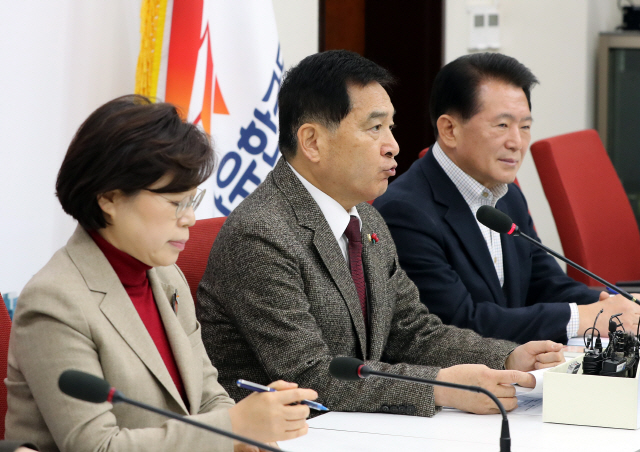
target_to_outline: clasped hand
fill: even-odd
[[[550,341],[532,341],[518,347],[512,351],[505,363],[505,370],[495,370],[483,365],[473,364],[459,365],[441,369],[436,379],[465,385],[479,386],[495,394],[508,412],[517,407],[516,391],[513,383],[525,387],[535,387],[535,377],[525,372],[533,370],[554,367],[565,361],[561,350],[563,345]],[[435,404],[439,406],[449,406],[473,413],[482,414],[498,413],[499,409],[491,399],[482,393],[470,393],[466,391],[441,387],[434,387],[434,396]]]

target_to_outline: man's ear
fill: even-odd
[[[124,194],[119,190],[113,190],[97,196],[97,201],[99,206],[106,216],[107,220],[112,219],[116,212],[116,205],[120,198]]]
[[[439,117],[437,121],[438,137],[446,147],[451,148],[457,148],[457,130],[460,124],[459,120],[455,116],[444,114]]]
[[[301,154],[303,156],[309,161],[315,163],[319,161],[320,157],[320,152],[319,141],[322,135],[325,131],[323,127],[316,123],[305,123],[299,128],[297,133],[298,149],[297,154]]]

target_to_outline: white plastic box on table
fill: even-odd
[[[640,382],[638,372],[635,378],[630,378],[590,375],[583,375],[581,366],[578,374],[567,374],[567,368],[573,361],[582,362],[583,354],[576,358],[548,371],[544,374],[543,397],[543,422],[629,429],[637,430],[640,426],[639,406]]]

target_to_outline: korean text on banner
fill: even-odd
[[[277,96],[283,76],[284,62],[280,49],[272,3],[262,0],[249,0],[240,2],[229,0],[143,0],[141,14],[141,46],[136,75],[136,93],[163,100],[177,105],[186,119],[200,126],[212,136],[218,159],[216,173],[201,187],[207,189],[206,197],[199,210],[199,217],[226,216],[259,185],[278,160],[278,109]]]

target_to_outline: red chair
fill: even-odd
[[[565,256],[610,282],[640,280],[640,232],[628,199],[618,176],[596,131],[586,130],[541,140],[531,145],[531,151],[545,193],[554,217]],[[567,273],[574,279],[589,285],[599,285],[598,283],[568,266]]]
[[[5,304],[1,295],[0,296],[0,440],[4,439],[5,429],[5,418],[7,410],[7,390],[4,381],[7,375],[7,360],[9,341],[11,326],[11,320]]]
[[[204,274],[212,245],[224,222],[227,217],[217,217],[219,218],[204,219],[198,220],[194,226],[189,229],[190,234],[190,238],[186,244],[185,249],[180,253],[177,264],[184,274],[189,285],[194,301],[197,304],[196,294],[198,286]]]

